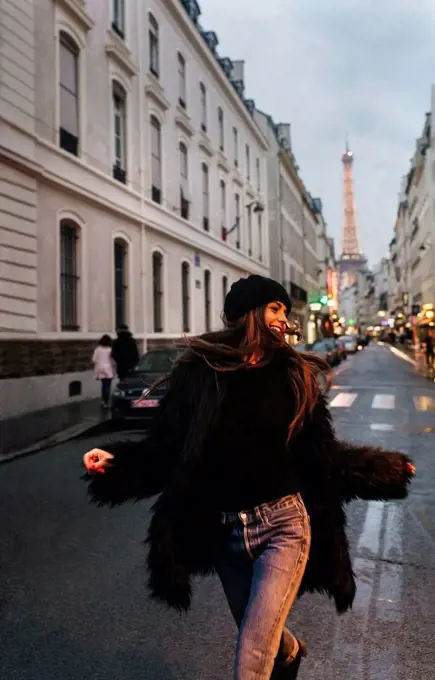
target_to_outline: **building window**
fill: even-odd
[[[227,220],[226,211],[226,186],[224,180],[220,180],[220,202],[221,220],[221,224],[222,236],[223,240],[226,240],[227,224],[226,225]]]
[[[162,182],[161,173],[161,125],[159,120],[155,116],[151,116],[151,165],[152,187],[152,200],[155,202],[160,204],[162,200],[162,195],[161,186]]]
[[[178,71],[179,103],[182,108],[186,108],[186,63],[184,57],[178,52]]]
[[[188,155],[187,148],[184,143],[181,142],[179,146],[180,156],[180,212],[182,218],[188,220],[189,218],[188,182]]]
[[[150,72],[157,78],[159,78],[159,27],[157,22],[153,15],[149,12],[149,64]]]
[[[205,331],[208,332],[211,330],[211,274],[209,270],[205,270],[204,275],[204,301],[205,323]]]
[[[247,143],[245,147],[246,161],[246,176],[249,181],[250,179],[250,148],[248,144]]]
[[[248,237],[248,255],[252,257],[252,243],[253,239],[252,230],[252,209],[250,205],[247,207]]]
[[[153,290],[153,330],[155,333],[159,333],[163,331],[163,258],[162,254],[158,252],[154,252],[152,258]]]
[[[224,151],[224,114],[223,110],[220,106],[218,109],[218,115],[219,137],[219,147],[222,152]]]
[[[125,5],[124,0],[112,0],[113,15],[112,20],[112,28],[120,37],[124,39],[125,35]]]
[[[182,265],[182,314],[183,332],[190,332],[190,266],[188,262],[183,262]]]
[[[223,276],[222,279],[222,300],[223,298],[222,308],[224,305],[226,296],[228,292],[228,280],[227,276]]]
[[[260,191],[261,189],[261,175],[260,164],[260,160],[258,157],[256,160],[256,165],[257,185],[257,190]]]
[[[112,91],[113,101],[113,114],[114,136],[114,154],[113,177],[121,182],[126,183],[126,92],[119,83],[114,82]]]
[[[235,223],[237,225],[236,228],[237,238],[236,245],[237,249],[240,249],[240,223],[241,219],[240,212],[240,196],[237,192],[234,196]]]
[[[115,291],[115,328],[117,329],[128,322],[127,316],[128,282],[128,245],[121,239],[116,239],[114,245],[114,255]]]
[[[259,211],[258,216],[258,241],[259,257],[259,261],[261,262],[263,258],[263,240],[262,219],[262,215]]]
[[[207,130],[207,94],[205,85],[202,83],[200,83],[200,95],[201,117],[201,128],[205,133]]]
[[[234,155],[234,163],[237,168],[238,164],[238,132],[236,128],[234,126],[233,131],[233,135]]]
[[[78,266],[78,229],[77,225],[69,220],[62,220],[60,224],[60,285],[61,331],[79,331],[78,312],[79,277]]]
[[[204,162],[201,167],[202,175],[202,183],[203,205],[203,227],[205,231],[209,231],[209,172],[208,167]]]
[[[79,108],[78,87],[79,75],[78,71],[79,59],[79,50],[77,46],[69,36],[64,33],[60,33],[59,58],[59,64],[60,80],[59,84],[60,94],[59,142],[62,149],[77,156],[78,155],[79,133]]]

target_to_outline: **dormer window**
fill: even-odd
[[[198,2],[195,0],[182,0],[182,3],[190,17],[192,21],[196,24],[201,13],[201,11]]]

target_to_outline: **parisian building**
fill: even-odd
[[[255,110],[255,119],[268,140],[269,146],[267,157],[267,184],[271,275],[285,286],[292,300],[292,316],[299,321],[305,338],[312,343],[316,336],[315,325],[311,319],[309,302],[320,297],[321,275],[325,277],[323,294],[327,293],[330,241],[324,253],[321,247],[320,233],[327,238],[326,227],[322,215],[322,205],[320,199],[313,199],[302,181],[292,149],[289,123],[275,123],[271,116],[259,110]]]
[[[201,24],[201,9],[195,0],[37,0],[9,0],[1,5],[0,174],[0,366],[2,418],[97,395],[97,386],[91,368],[91,354],[99,337],[127,323],[142,350],[170,343],[183,334],[194,334],[219,327],[224,296],[236,279],[249,273],[270,274],[269,203],[267,193],[268,134],[255,122],[255,103],[245,94],[244,63],[219,54],[218,35]],[[309,256],[306,271],[290,260],[286,278],[299,292],[314,284],[316,216],[308,203],[297,209],[305,215]]]
[[[435,161],[434,151],[435,121],[435,86],[432,86],[430,111],[425,114],[422,131],[416,142],[409,170],[406,175],[402,178],[393,237],[390,243],[390,277],[388,295],[390,324],[398,336],[404,336],[416,346],[425,341],[428,331],[435,326]]]

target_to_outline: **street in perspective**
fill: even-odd
[[[78,438],[1,466],[0,524],[1,548],[0,625],[2,680],[95,680],[220,680],[231,677],[236,630],[217,577],[210,577],[198,582],[190,614],[179,616],[147,597],[144,538],[153,500],[110,509],[90,505],[82,478],[82,453],[110,437],[138,437],[137,431]],[[418,373],[413,365],[384,346],[373,345],[350,357],[336,369],[329,400],[337,435],[351,441],[368,443],[408,453],[418,468],[409,498],[403,502],[353,502],[348,508],[349,535],[357,580],[357,594],[352,611],[339,618],[326,596],[306,595],[296,604],[289,621],[290,629],[307,642],[309,654],[299,674],[303,680],[383,680],[432,680],[435,663],[435,514],[434,489],[435,386]]]

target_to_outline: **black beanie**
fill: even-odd
[[[292,306],[290,298],[284,287],[276,281],[259,275],[252,275],[247,278],[242,278],[234,283],[225,298],[224,307],[224,314],[227,320],[231,323],[236,321],[250,311],[256,308],[262,307],[272,302],[277,301],[281,302],[287,307],[287,314],[289,314]]]

